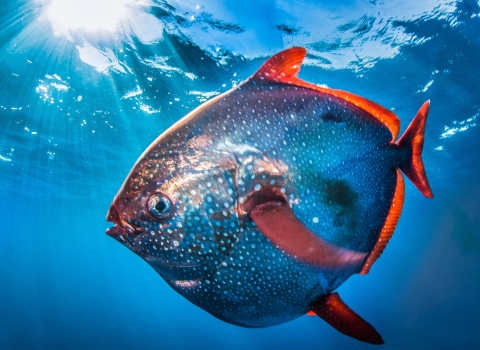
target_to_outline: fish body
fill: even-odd
[[[296,77],[306,51],[301,48],[293,48],[274,56],[263,65],[255,75],[239,86],[205,103],[160,135],[138,160],[114,200],[106,218],[117,225],[106,232],[141,257],[157,271],[171,287],[193,303],[221,320],[244,327],[266,327],[289,321],[312,311],[344,333],[364,341],[381,344],[381,338],[371,326],[361,319],[356,323],[366,326],[354,334],[346,327],[358,317],[333,292],[354,273],[365,273],[382,252],[396,225],[403,202],[403,180],[400,168],[426,196],[431,196],[420,156],[428,104],[424,105],[404,136],[395,143],[400,123],[394,114],[370,101],[345,92],[318,87],[302,81]],[[348,315],[347,321],[330,320],[324,310],[327,305],[336,312]]]

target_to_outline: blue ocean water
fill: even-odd
[[[425,199],[407,179],[404,210],[393,239],[367,276],[354,276],[338,289],[344,301],[382,334],[386,348],[480,348],[480,300],[480,217],[480,142],[478,137],[480,108],[480,3],[474,0],[452,1],[437,0],[392,2],[349,0],[335,1],[213,1],[57,0],[2,0],[0,10],[0,232],[0,349],[263,349],[368,348],[372,346],[341,335],[317,317],[303,317],[291,322],[266,329],[246,329],[221,322],[179,296],[140,258],[103,233],[111,225],[104,220],[109,205],[137,157],[166,128],[207,99],[229,89],[249,77],[269,55],[292,46],[305,46],[309,54],[299,76],[305,80],[356,93],[393,110],[401,118],[403,131],[425,100],[431,100],[423,157],[435,199]]]

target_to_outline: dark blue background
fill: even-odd
[[[203,78],[193,81],[162,75],[137,63],[133,53],[124,59],[134,68],[134,75],[103,74],[81,61],[72,43],[64,38],[53,37],[48,22],[36,20],[40,9],[28,1],[3,1],[0,12],[0,156],[0,239],[0,348],[5,349],[107,349],[153,348],[158,349],[268,349],[367,348],[372,346],[345,337],[316,317],[304,317],[289,323],[266,329],[246,329],[223,323],[194,306],[177,294],[141,259],[104,234],[106,212],[113,197],[136,159],[155,137],[199,103],[194,97],[185,94],[186,90],[225,91],[234,71],[241,81],[251,75],[264,59],[245,60],[239,55],[233,56],[227,65],[218,66],[215,60],[193,43],[171,36],[154,46],[137,45],[140,58],[145,50],[171,54],[174,64]],[[350,307],[375,326],[386,342],[384,348],[480,348],[480,271],[480,159],[477,117],[480,112],[480,38],[480,20],[476,1],[455,3],[458,24],[452,26],[440,17],[398,23],[406,32],[430,38],[420,45],[405,45],[397,56],[382,60],[361,74],[350,69],[327,70],[312,66],[303,67],[300,75],[303,79],[360,94],[394,109],[401,119],[403,131],[426,98],[432,101],[425,139],[424,160],[435,199],[427,200],[407,180],[404,210],[395,234],[381,258],[367,276],[354,276],[338,290]],[[119,98],[137,84],[154,97],[149,103],[162,111],[155,115],[141,111],[135,101]],[[35,90],[55,74],[68,81],[69,90],[64,92],[49,88],[54,104]],[[446,137],[441,137],[448,127],[460,129]],[[424,92],[420,91],[433,75],[434,83]],[[170,104],[174,96],[181,96],[180,103]],[[156,76],[153,83],[146,82],[145,76]]]

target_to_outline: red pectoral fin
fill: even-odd
[[[355,339],[365,342],[378,345],[383,344],[384,342],[380,334],[376,331],[374,327],[367,322],[347,306],[341,299],[338,293],[333,293],[322,298],[311,305],[313,312],[340,332]]]
[[[366,253],[353,251],[341,248],[329,243],[311,231],[303,224],[296,217],[288,203],[280,201],[270,201],[256,205],[250,210],[250,216],[260,230],[271,242],[293,258],[312,266],[322,268],[351,268],[353,273],[359,271],[363,265]]]

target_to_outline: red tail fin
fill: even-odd
[[[412,152],[412,157],[409,163],[400,167],[401,171],[407,176],[425,197],[434,198],[427,179],[421,155],[423,149],[425,124],[429,109],[430,101],[426,101],[422,106],[413,120],[403,135],[396,143],[400,148],[410,148]]]

